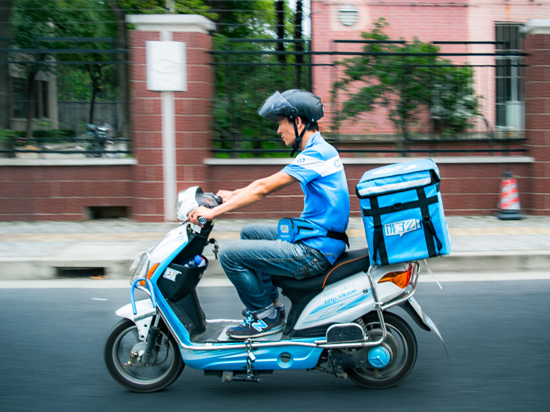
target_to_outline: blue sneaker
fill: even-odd
[[[281,317],[278,311],[276,311],[276,317],[271,319],[271,318],[266,317],[262,319],[257,319],[249,314],[239,326],[233,327],[227,330],[226,334],[233,339],[244,339],[265,336],[279,332],[283,329],[283,325]]]

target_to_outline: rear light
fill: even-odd
[[[411,263],[407,271],[399,272],[390,272],[385,275],[380,279],[378,283],[390,282],[402,289],[406,288],[409,283],[412,273],[414,267]]]

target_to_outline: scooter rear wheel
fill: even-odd
[[[412,370],[415,364],[417,356],[417,342],[414,333],[407,323],[398,316],[388,312],[384,312],[384,321],[386,325],[387,335],[386,339],[380,346],[390,354],[390,361],[385,367],[377,369],[369,364],[368,367],[345,370],[351,380],[362,387],[374,389],[380,389],[393,387],[407,377]],[[378,317],[376,313],[371,313],[362,318],[365,325],[365,333],[374,341],[378,340],[382,335],[382,331]]]
[[[104,358],[106,366],[109,372],[116,381],[131,391],[145,393],[159,391],[169,386],[179,377],[185,366],[176,342],[169,332],[162,328],[159,334],[156,345],[154,347],[150,365],[145,365],[131,355],[132,350],[138,352],[146,345],[140,341],[135,323],[128,319],[122,319],[113,329],[107,339],[104,350]]]

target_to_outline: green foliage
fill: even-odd
[[[204,0],[204,3],[210,7],[215,13],[215,17],[211,19],[217,24],[217,33],[230,38],[249,38],[256,37],[267,32],[266,27],[273,28],[274,14],[273,1],[260,0],[252,1],[242,1]]]
[[[92,81],[88,73],[84,70],[75,70],[74,65],[59,65],[56,70],[57,80],[57,95],[59,101],[90,101],[92,97]],[[97,97],[97,101],[101,101],[112,102],[118,100],[118,89],[116,67],[113,65],[105,65],[103,68],[103,80]]]
[[[333,120],[333,131],[337,133],[343,120],[356,117],[362,113],[370,112],[378,106],[383,106],[389,110],[389,117],[396,129],[403,133],[406,140],[409,136],[411,127],[417,123],[421,113],[429,109],[436,130],[444,135],[464,131],[469,127],[474,116],[479,115],[479,102],[473,87],[473,70],[468,67],[453,66],[452,62],[433,55],[439,51],[438,47],[415,38],[412,43],[401,44],[383,43],[367,43],[362,50],[373,55],[358,56],[346,59],[339,63],[344,69],[343,78],[334,84],[332,91],[332,101],[335,106],[340,92],[345,92],[347,98],[336,113]],[[388,26],[386,19],[381,18],[374,22],[374,30],[362,34],[363,40],[390,41],[390,37],[382,30]]]
[[[33,139],[25,139],[25,131],[20,131],[4,129],[5,130],[0,131],[0,140],[10,142],[14,146],[25,146],[25,145],[38,142],[43,143],[54,143],[73,142],[76,135],[75,130],[71,129],[38,130],[33,131]]]
[[[239,54],[238,51],[273,51],[276,47],[276,43],[233,43],[223,36],[217,35],[214,42],[214,50],[236,51],[235,55],[216,55],[216,62],[221,63],[231,63],[231,65],[216,65],[216,93],[213,105],[213,123],[214,138],[224,140],[215,142],[215,148],[240,150],[261,149],[281,149],[285,148],[276,132],[277,128],[276,124],[258,115],[257,110],[260,106],[273,92],[296,88],[296,70],[294,66],[266,65],[277,64],[277,56],[259,54],[255,55]],[[287,157],[289,153],[264,153],[259,157]],[[302,68],[302,81],[301,88],[307,89],[307,72]],[[295,56],[287,56],[289,64],[295,62]],[[239,157],[253,157],[253,155],[239,154]],[[268,35],[263,35],[261,38],[269,39]],[[254,38],[260,38],[259,34]]]
[[[168,12],[166,7],[167,3],[166,0],[122,0],[118,3],[124,9],[127,14],[163,14]],[[175,0],[174,2],[175,12],[179,14],[198,14],[214,20],[218,15],[210,12],[210,8],[205,1],[197,0]]]
[[[259,116],[256,109],[274,92],[298,87],[304,89],[309,89],[309,68],[301,66],[300,85],[297,84],[297,68],[290,65],[296,63],[296,56],[286,55],[288,66],[278,65],[277,55],[259,54],[253,55],[239,54],[239,51],[277,51],[277,43],[243,42],[230,42],[230,38],[242,38],[272,40],[276,38],[276,21],[274,1],[212,1],[204,0],[219,16],[218,21],[219,33],[214,38],[214,51],[235,51],[234,55],[216,55],[216,93],[213,103],[213,127],[215,142],[214,147],[220,149],[247,150],[276,150],[285,149],[285,153],[263,153],[258,155],[247,153],[232,154],[239,157],[288,157],[289,153],[276,132],[278,125]],[[285,38],[294,38],[294,14],[285,1]],[[287,51],[295,51],[295,45],[286,42],[285,47]],[[229,154],[217,154],[218,157],[229,157]]]
[[[481,114],[479,110],[480,106],[479,99],[482,96],[475,96],[475,90],[473,86],[473,69],[470,67],[446,67],[438,69],[437,76],[432,92],[432,98],[430,108],[434,131],[440,133],[445,137],[455,133],[463,132],[472,126],[472,121],[474,117]]]
[[[60,12],[56,0],[18,0],[13,3],[11,14],[11,22],[14,35],[13,42],[15,47],[21,49],[30,49],[38,47],[36,38],[43,37],[55,36],[55,26],[50,22],[57,21],[60,17]],[[30,54],[17,53],[11,60],[24,61],[28,63],[19,65],[18,70],[26,77],[33,76],[39,71],[39,66],[31,63],[35,61],[42,61],[52,57],[45,49],[43,54]],[[51,67],[47,65],[41,65],[40,69],[46,71]]]

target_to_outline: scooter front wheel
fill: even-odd
[[[145,393],[159,391],[167,387],[175,381],[184,369],[184,363],[175,339],[162,327],[160,331],[147,364],[141,363],[141,355],[145,348],[145,343],[140,341],[137,328],[134,322],[128,319],[122,319],[113,329],[107,339],[104,350],[104,358],[107,369],[114,379],[123,386],[132,391]]]
[[[367,367],[351,369],[346,371],[351,380],[362,387],[375,389],[390,388],[405,379],[412,370],[415,364],[417,356],[417,342],[414,333],[407,323],[401,317],[385,311],[384,317],[387,333],[385,341],[379,346],[370,350],[379,350],[387,354],[388,358],[380,367],[376,367],[369,364]],[[382,336],[382,330],[377,314],[371,313],[363,317],[365,333],[373,341],[379,340]]]

